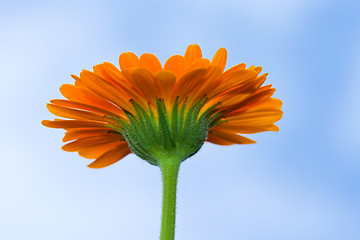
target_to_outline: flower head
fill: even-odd
[[[281,101],[272,97],[275,89],[268,85],[263,86],[267,74],[260,75],[261,67],[252,66],[248,68],[242,63],[224,71],[228,52],[223,48],[219,49],[211,61],[202,57],[201,48],[196,45],[189,45],[184,56],[176,55],[169,58],[163,66],[154,54],[145,53],[138,58],[134,53],[128,52],[121,54],[119,59],[120,69],[108,62],[94,66],[93,71],[82,70],[79,77],[72,75],[75,80],[75,85],[65,84],[60,87],[61,94],[68,100],[54,99],[47,105],[49,112],[66,119],[45,120],[41,123],[48,127],[66,129],[63,142],[69,142],[61,148],[66,151],[76,151],[85,158],[96,159],[89,167],[96,168],[104,167],[116,162],[132,152],[153,165],[159,165],[159,159],[168,158],[178,158],[181,162],[196,153],[206,141],[221,145],[244,144],[254,143],[254,141],[240,135],[265,131],[278,131],[278,127],[273,124],[282,117]]]

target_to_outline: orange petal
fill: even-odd
[[[244,70],[246,68],[246,64],[245,63],[241,63],[241,64],[236,65],[227,70],[223,73],[222,77],[225,77],[232,73],[237,72],[241,70]]]
[[[216,65],[211,65],[208,69],[206,74],[203,79],[201,84],[196,85],[195,88],[192,89],[192,93],[189,97],[189,104],[194,103],[202,97],[206,95],[207,96],[208,96],[210,91],[217,87],[219,83],[219,76],[220,76],[222,72],[221,67],[220,67]]]
[[[257,77],[257,73],[256,72],[252,70],[244,69],[245,70],[240,70],[224,76],[224,74],[220,77],[221,81],[218,87],[214,89],[213,90],[209,95],[210,96],[225,91],[229,89],[245,83],[249,81],[253,80]]]
[[[270,85],[261,86],[256,92],[256,93],[264,91],[272,88],[272,84],[268,84]],[[263,75],[259,77],[257,78],[259,78],[263,76]]]
[[[232,132],[223,131],[211,129],[209,131],[210,133],[224,140],[238,144],[249,144],[256,143],[256,142],[252,140]]]
[[[134,53],[130,52],[124,52],[126,53],[122,53],[119,58],[119,63],[121,70],[123,70],[127,68],[131,68],[138,67],[139,65],[140,60],[139,59]]]
[[[122,141],[122,139],[120,135],[114,134],[107,134],[109,135],[104,135],[89,137],[76,140],[66,144],[61,147],[65,151],[73,152],[85,148],[102,145],[103,144],[107,144],[113,142],[117,142]]]
[[[281,109],[281,104],[279,105],[272,105],[274,104],[278,104],[277,102],[273,103],[268,100],[272,100],[273,99],[268,99],[259,104],[255,107],[251,107],[251,108],[240,111],[235,111],[229,114],[225,115],[224,116],[228,119],[230,119],[234,117],[239,117],[245,114],[269,114],[267,115],[274,114],[283,114],[283,112]]]
[[[222,102],[223,107],[226,111],[227,113],[232,112],[238,109],[243,106],[244,106],[245,102],[250,98],[263,83],[265,80],[265,78],[258,78],[251,81],[249,81],[245,84],[232,88],[221,95],[219,96],[220,102]]]
[[[162,94],[161,91],[159,84],[156,80],[152,73],[147,69],[145,68],[137,68],[132,72],[130,82],[135,86],[141,91],[150,102],[155,102],[156,98],[157,97],[161,97]]]
[[[268,100],[262,102],[261,105],[257,106],[260,108],[266,108],[264,109],[271,108],[275,108],[280,109],[282,106],[283,105],[281,100],[279,99],[274,98],[271,98],[267,99]]]
[[[220,48],[215,54],[211,62],[211,64],[214,64],[219,66],[223,69],[221,70],[224,71],[226,65],[227,57],[227,52],[225,48]]]
[[[52,128],[65,128],[63,129],[70,128],[79,128],[96,127],[94,128],[104,127],[105,124],[102,122],[85,121],[73,120],[56,120],[54,121],[44,120],[41,122],[44,126]]]
[[[236,144],[232,142],[216,136],[210,133],[209,132],[206,140],[208,142],[210,142],[218,145],[222,145],[226,146],[231,145],[233,145]]]
[[[201,68],[205,68],[209,67],[210,63],[211,62],[207,59],[205,58],[202,58],[194,60],[190,66],[188,66],[188,71],[192,69]]]
[[[196,60],[200,58],[202,58],[202,54],[201,50],[199,46],[195,44],[191,44],[193,45],[189,45],[186,50],[185,53],[184,57],[186,62],[187,66],[189,66]]]
[[[244,134],[250,134],[262,132],[267,131],[279,131],[279,129],[276,125],[272,124],[264,126],[245,126],[241,124],[235,124],[229,121],[230,122],[224,122],[217,125],[213,127],[213,129],[223,131],[234,132]]]
[[[53,104],[47,104],[48,111],[55,115],[66,118],[82,120],[85,120],[102,121],[106,122],[103,115],[98,114],[91,112],[74,109],[69,108],[55,105]]]
[[[277,117],[281,115],[282,115],[282,111],[279,109],[270,110],[266,110],[260,109],[255,111],[254,109],[250,109],[237,114],[239,115],[234,115],[230,117],[226,117],[227,120],[232,121],[237,121],[251,119],[258,119],[270,117]]]
[[[131,152],[128,146],[124,144],[124,145],[118,147],[105,153],[102,155],[97,159],[95,161],[88,165],[88,167],[93,168],[102,168],[110,165],[120,160]]]
[[[135,87],[128,81],[128,77],[126,77],[122,74],[128,72],[128,70],[123,70],[125,71],[121,72],[118,70],[113,68],[105,63],[104,62],[103,68],[103,72],[107,75],[112,78],[114,85],[115,86],[119,88],[126,93],[126,94],[130,99],[134,99],[135,100],[139,103],[146,103],[146,105],[148,101],[144,102],[144,98],[140,91]]]
[[[83,157],[89,159],[94,159],[98,158],[102,155],[108,151],[112,150],[124,144],[124,142],[113,142],[109,143],[100,145],[97,145],[85,148],[78,150],[78,154]]]
[[[254,94],[243,101],[238,103],[231,106],[231,108],[227,109],[228,113],[225,115],[229,116],[233,115],[237,115],[237,112],[247,110],[251,108],[257,107],[261,105],[264,102],[271,98],[275,91],[275,89],[271,89],[258,93]]]
[[[242,119],[238,118],[234,119],[231,120],[231,123],[235,125],[252,126],[261,126],[268,125],[274,123],[278,121],[282,118],[282,115],[280,114],[276,114],[276,115],[252,117]]]
[[[71,77],[76,81],[81,81],[79,77],[75,75],[71,74]]]
[[[183,56],[179,55],[174,55],[167,60],[164,65],[164,70],[170,71],[174,73],[177,77],[178,78],[182,76],[184,74],[185,70],[185,60]]]
[[[96,106],[96,107],[105,109],[109,111],[119,115],[123,115],[124,114],[122,110],[118,107],[101,97],[91,91],[90,90],[81,88],[81,87],[69,84],[64,84],[60,87],[60,91],[63,96],[71,101],[84,103],[85,104]]]
[[[113,83],[113,81],[108,75],[104,73],[103,68],[103,64],[100,64],[93,66],[93,72],[98,76],[104,79],[105,80],[109,81],[109,82]]]
[[[130,106],[128,102],[130,98],[121,89],[116,87],[112,84],[104,80],[90,71],[83,70],[80,75],[82,82],[90,89],[98,95],[107,100],[115,104],[121,108],[123,108],[129,111],[128,106]]]
[[[258,66],[259,67],[252,66],[248,68],[250,69],[248,70],[252,70],[255,71],[259,74],[262,70],[262,67]]]
[[[154,74],[155,74],[161,70],[162,70],[162,66],[160,62],[156,56],[152,54],[148,53],[145,53],[141,55],[140,60],[140,67],[144,67],[148,69]]]
[[[227,127],[228,126],[265,126],[270,125],[276,122],[282,118],[282,111],[280,110],[272,110],[266,111],[261,110],[257,111],[247,111],[241,112],[236,115],[229,116],[225,116],[226,122],[223,122],[215,126]]]
[[[90,111],[98,113],[103,115],[116,116],[118,115],[104,109],[81,103],[71,101],[60,99],[54,99],[50,101],[50,102],[56,105],[64,107],[68,107],[78,109]]]
[[[119,81],[125,81],[124,78],[124,77],[121,72],[117,67],[112,64],[108,62],[103,62],[105,63],[99,64],[93,67],[93,72],[97,75],[113,84],[115,84]]]
[[[203,78],[206,74],[207,70],[203,68],[197,68],[199,69],[195,69],[188,72],[184,75],[178,80],[173,88],[171,95],[172,102],[177,96],[181,97],[180,101],[181,100],[187,97],[189,92],[197,85],[202,83]]]
[[[74,85],[83,89],[88,90],[89,90],[86,85],[83,84],[80,78],[81,77],[79,77],[75,75],[71,75],[72,78],[76,80],[75,81]],[[67,85],[69,84],[65,84],[63,85]]]
[[[254,78],[241,85],[238,85],[223,92],[214,97],[207,102],[204,107],[205,108],[209,107],[218,102],[221,102],[223,109],[227,112],[231,112],[237,110],[239,105],[240,104],[250,97],[258,88],[262,83],[262,78],[258,81],[254,75]]]
[[[94,136],[105,135],[109,134],[110,129],[108,128],[97,128],[93,129],[83,129],[77,130],[79,129],[72,130],[68,130],[62,140],[64,142],[70,141],[83,138],[90,137]]]
[[[176,77],[174,73],[167,71],[161,71],[157,73],[155,77],[157,81],[158,81],[161,87],[163,94],[164,94],[164,98],[168,99],[168,98],[173,87],[176,81]]]

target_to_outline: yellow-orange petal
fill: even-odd
[[[140,56],[140,62],[139,66],[142,67],[146,68],[152,72],[154,74],[162,70],[162,66],[160,62],[156,56],[152,54],[148,53],[145,53]]]
[[[189,66],[196,60],[200,58],[202,58],[202,54],[201,50],[199,46],[195,44],[191,44],[193,45],[189,45],[186,50],[185,53],[184,57],[186,62],[186,65]]]
[[[120,160],[130,153],[132,153],[126,143],[120,147],[118,147],[105,153],[95,160],[95,161],[88,165],[88,167],[93,168],[102,168],[110,165]]]
[[[185,70],[185,60],[183,56],[179,55],[174,55],[167,60],[164,65],[164,70],[170,71],[172,72],[179,78],[184,74]]]
[[[121,70],[123,70],[127,68],[131,68],[138,67],[139,65],[140,60],[139,59],[134,53],[130,52],[124,52],[126,53],[122,53],[119,58],[119,63]]]
[[[226,65],[227,57],[227,52],[225,48],[220,48],[215,54],[211,62],[211,64],[213,64],[217,65],[221,67],[222,71],[224,71]]]
[[[255,141],[245,137],[232,132],[223,131],[212,129],[211,129],[208,131],[212,133],[210,134],[217,136],[217,137],[227,141],[232,142],[238,144],[249,144],[256,143]]]

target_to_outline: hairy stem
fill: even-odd
[[[161,225],[161,229],[160,240],[174,240],[175,232],[176,208],[176,201],[177,181],[179,169],[181,161],[177,161],[172,159],[168,159],[166,160],[160,161],[160,167],[162,175],[163,189],[162,217]]]

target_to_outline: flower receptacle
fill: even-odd
[[[134,100],[130,100],[134,110],[134,112],[125,111],[127,119],[112,118],[117,122],[110,127],[124,136],[132,152],[153,165],[160,166],[160,159],[176,159],[183,161],[195,154],[201,147],[205,141],[210,127],[214,126],[221,116],[221,113],[217,112],[218,103],[205,110],[201,111],[207,100],[205,96],[189,107],[186,99],[181,103],[179,103],[179,98],[176,98],[171,108],[167,108],[163,99],[157,98],[155,107],[149,104],[148,111]]]

